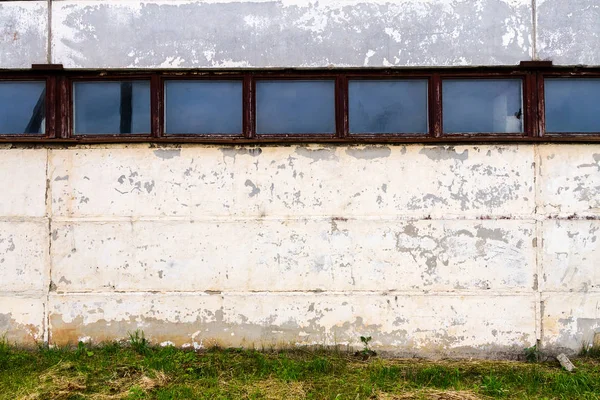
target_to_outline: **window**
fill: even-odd
[[[461,133],[523,133],[523,114],[522,83],[520,79],[448,79],[443,81],[442,91],[443,101],[443,132],[452,134]]]
[[[45,132],[46,105],[46,97],[45,82],[38,81],[26,82],[14,82],[2,81],[0,84],[0,134],[42,134]]]
[[[267,143],[300,142],[323,143],[439,143],[482,142],[600,142],[600,67],[552,67],[550,62],[536,61],[516,66],[468,68],[273,70],[227,70],[67,71],[55,66],[0,72],[0,141],[69,143],[88,142],[128,142]]]
[[[243,118],[242,81],[219,81],[213,80],[199,81],[184,80],[180,81],[166,81],[165,86],[165,134],[241,134]]]
[[[427,133],[428,127],[427,90],[427,80],[420,79],[410,80],[364,80],[354,79],[349,81],[349,129],[351,134],[388,133]]]
[[[103,134],[147,134],[151,133],[150,122],[150,83],[146,81],[120,81],[116,82],[75,82],[73,90],[74,94],[74,134],[78,135]]]
[[[331,80],[273,80],[267,81],[259,80],[256,84],[256,130],[258,134],[332,134],[336,132],[335,117],[335,82]]]
[[[547,78],[545,82],[545,111],[546,131],[550,133],[569,132],[583,133],[600,132],[600,78],[595,79],[575,78]]]

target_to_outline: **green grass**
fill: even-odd
[[[321,349],[298,349],[279,352],[232,349],[212,349],[200,352],[188,351],[170,347],[151,347],[141,334],[133,334],[128,345],[112,343],[96,346],[80,344],[75,348],[54,348],[40,347],[35,350],[18,349],[0,341],[0,399],[213,399],[468,399],[600,399],[600,360],[591,357],[575,359],[576,373],[564,372],[556,362],[534,363],[490,361],[437,361],[383,359],[374,357],[365,360],[347,352]]]

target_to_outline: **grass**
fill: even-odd
[[[583,343],[582,347],[579,354],[580,357],[600,359],[600,346],[595,344],[589,343],[585,342],[587,343]]]
[[[366,360],[346,352],[321,349],[296,349],[279,352],[233,349],[213,349],[197,352],[169,347],[152,347],[142,335],[133,333],[127,345],[114,343],[92,346],[81,343],[75,348],[54,348],[40,347],[35,350],[18,349],[0,341],[0,399],[99,399],[307,399],[436,399],[440,400],[509,399],[600,399],[600,360],[590,357],[574,359],[576,370],[573,374],[562,370],[556,362],[534,363],[490,361],[449,361],[397,360],[372,357]]]

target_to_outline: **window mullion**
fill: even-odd
[[[442,87],[440,74],[435,73],[431,76],[429,88],[429,111],[430,121],[429,132],[432,137],[442,137],[442,115],[443,111],[442,106]]]

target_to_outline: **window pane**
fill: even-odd
[[[119,82],[78,82],[74,84],[74,134],[80,134],[133,134],[150,133],[150,83],[146,81],[121,81]]]
[[[350,80],[349,85],[349,127],[351,133],[426,133],[428,128],[427,117],[427,80]]]
[[[490,80],[486,79],[474,80],[455,80],[443,80],[443,129],[445,133],[523,133],[522,80],[514,79]]]
[[[600,132],[600,79],[560,78],[554,79],[545,79],[545,108],[546,132]]]
[[[257,133],[262,134],[291,133],[335,133],[335,88],[334,81],[283,81],[259,81],[256,85],[256,99]]]
[[[230,134],[242,134],[242,82],[238,81],[167,81],[166,86],[166,123],[165,132],[173,134],[209,134],[213,133]]]
[[[0,82],[0,133],[5,134],[41,134],[45,132],[45,82]]]

